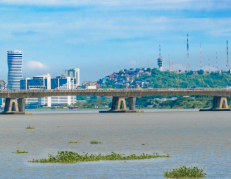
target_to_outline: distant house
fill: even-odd
[[[197,71],[193,71],[193,75],[198,75],[198,72]]]

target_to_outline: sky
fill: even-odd
[[[64,69],[76,68],[80,68],[80,77],[81,81],[95,81],[121,69],[127,69],[139,67],[157,67],[157,59],[159,56],[159,45],[161,45],[161,55],[164,59],[163,63],[164,69],[168,69],[170,54],[170,60],[173,65],[174,70],[185,70],[187,62],[187,33],[189,37],[189,47],[190,69],[194,70],[198,70],[200,66],[200,44],[201,42],[202,63],[203,69],[208,69],[208,59],[210,59],[211,69],[215,69],[216,61],[216,51],[218,55],[218,67],[221,71],[226,69],[226,39],[230,39],[231,45],[231,0],[225,0],[124,0],[38,0],[34,1],[28,0],[0,0],[0,79],[7,80],[8,67],[7,66],[7,51],[12,50],[23,50],[23,77],[31,77],[48,73],[53,77],[64,74]]]

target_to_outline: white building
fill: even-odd
[[[78,68],[75,68],[67,70],[67,76],[68,76],[75,79],[75,88],[77,88],[80,84],[80,69]]]

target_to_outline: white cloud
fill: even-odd
[[[42,62],[34,61],[29,61],[27,64],[27,68],[30,70],[46,70],[50,68],[46,65],[41,63]]]

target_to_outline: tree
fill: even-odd
[[[187,71],[187,75],[192,75],[193,73],[193,71],[191,69],[188,73]]]
[[[201,70],[199,70],[196,72],[200,75],[204,74],[204,72],[201,68]]]
[[[90,99],[93,100],[97,100],[97,96],[91,96]]]
[[[77,96],[77,100],[86,100],[88,98],[85,96]]]

